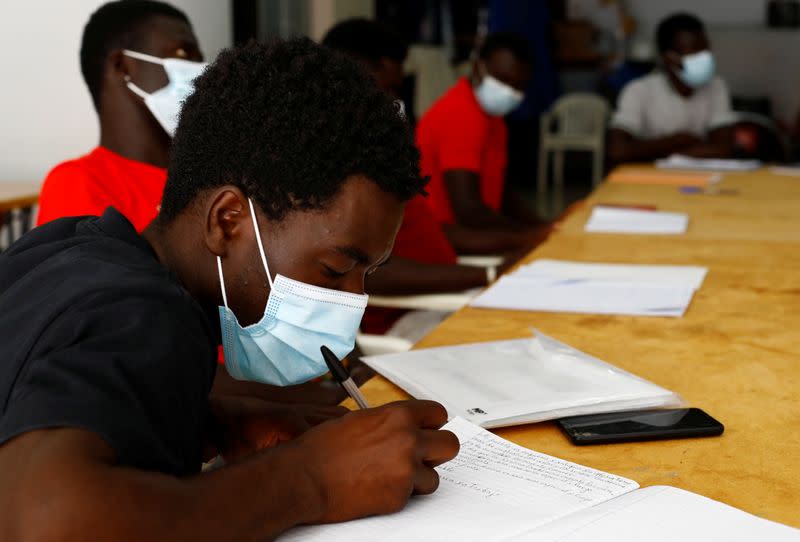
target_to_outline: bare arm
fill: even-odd
[[[681,153],[690,156],[700,158],[727,158],[733,156],[734,150],[734,139],[733,135],[734,131],[733,127],[724,127],[711,132],[708,139],[698,144],[682,150]]]
[[[478,174],[468,170],[449,170],[444,172],[443,178],[448,193],[455,218],[457,223],[474,228],[511,231],[521,229],[517,223],[490,208],[483,202],[480,190],[480,179]]]
[[[696,136],[686,133],[680,133],[660,138],[645,140],[636,138],[624,130],[614,128],[609,131],[608,148],[608,157],[612,164],[618,164],[634,162],[647,162],[666,157],[677,152],[684,153],[687,149],[704,144],[702,140]]]
[[[114,452],[98,435],[79,429],[55,429],[28,433],[5,445],[0,451],[7,473],[0,484],[0,501],[5,509],[0,524],[11,540],[28,541],[77,541],[90,539],[127,541],[210,540],[262,540],[272,538],[294,524],[313,520],[321,511],[321,501],[309,481],[293,463],[300,460],[297,447],[284,446],[280,451],[221,470],[184,480],[160,474],[114,466]],[[294,480],[274,480],[274,473],[298,471]],[[290,492],[288,482],[295,486]]]
[[[525,249],[529,251],[542,242],[550,232],[550,225],[547,224],[525,230],[513,231],[495,231],[472,228],[458,224],[443,225],[444,232],[458,253],[467,255],[480,254],[501,254],[518,251]]]
[[[0,530],[8,539],[29,542],[104,540],[128,541],[219,540],[269,540],[296,524],[340,521],[402,509],[411,493],[430,493],[436,489],[439,479],[433,467],[452,458],[458,452],[458,440],[449,432],[434,430],[446,422],[446,411],[434,402],[410,401],[353,413],[314,428],[296,440],[218,470],[184,479],[117,465],[114,450],[98,435],[81,429],[52,429],[31,431],[0,446],[0,462],[5,466],[0,481]]]

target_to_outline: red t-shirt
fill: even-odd
[[[428,264],[447,264],[451,265],[456,263],[457,255],[451,243],[444,233],[440,225],[435,219],[424,197],[420,195],[409,201],[406,206],[403,222],[396,238],[392,255]],[[361,329],[367,333],[380,334],[385,333],[398,318],[407,311],[402,310],[368,307],[363,318]]]
[[[472,86],[466,78],[462,78],[439,99],[431,107],[418,123],[416,134],[417,143],[421,153],[421,170],[423,175],[428,175],[431,179],[427,189],[430,195],[428,202],[433,210],[435,218],[442,223],[454,223],[455,219],[443,178],[444,172],[451,170],[467,170],[480,175],[480,186],[482,199],[487,206],[495,210],[501,207],[507,160],[507,129],[503,118],[489,115],[484,112],[477,101]]]
[[[59,164],[46,176],[40,197],[37,225],[67,216],[100,215],[111,205],[132,222],[137,231],[142,231],[156,216],[166,181],[166,169],[125,158],[103,147],[97,147],[87,155]]]

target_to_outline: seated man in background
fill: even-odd
[[[431,177],[428,201],[436,218],[447,230],[454,225],[510,234],[522,232],[527,236],[529,247],[541,239],[547,228],[531,225],[503,214],[503,205],[507,156],[507,130],[504,117],[521,103],[532,72],[532,57],[527,40],[513,34],[497,33],[486,38],[474,63],[471,78],[462,78],[423,115],[417,127],[417,142],[421,152],[422,173]]]
[[[609,160],[613,163],[652,161],[676,153],[697,157],[730,157],[734,151],[732,130],[729,126],[731,107],[728,89],[723,79],[716,75],[714,59],[704,27],[700,20],[690,14],[675,14],[662,21],[657,28],[656,39],[661,58],[662,69],[632,82],[625,87],[620,96],[617,110],[612,119],[608,145]]]
[[[48,175],[42,188],[37,225],[66,216],[99,215],[111,204],[135,225],[138,231],[143,230],[157,214],[165,182],[169,150],[181,103],[190,92],[192,79],[201,73],[205,64],[187,15],[168,4],[147,0],[127,0],[107,3],[93,13],[83,31],[80,54],[81,71],[99,118],[100,145],[85,156],[59,164]]]
[[[219,339],[239,378],[281,386],[304,381],[327,371],[318,349],[324,343],[342,357],[351,347],[365,302],[364,278],[389,256],[406,201],[423,190],[412,134],[389,100],[352,61],[303,39],[226,50],[196,82],[196,90],[186,101],[176,133],[161,210],[142,235],[113,207],[99,217],[62,218],[31,231],[0,256],[0,345],[0,462],[5,470],[0,480],[0,529],[5,539],[77,541],[271,540],[294,525],[341,521],[397,511],[415,494],[433,493],[439,483],[435,467],[457,455],[458,441],[452,433],[438,430],[448,417],[441,404],[412,400],[351,413],[312,428],[295,417],[291,443],[265,449],[265,431],[281,421],[264,401],[210,394]],[[201,461],[219,451],[229,465],[201,474]]]
[[[445,230],[434,218],[424,195],[418,195],[407,204],[402,225],[397,236],[391,259],[367,280],[368,292],[383,295],[413,295],[433,293],[456,292],[486,286],[534,244],[534,240],[523,232],[495,232],[458,226]],[[381,23],[365,19],[348,19],[331,28],[322,40],[323,45],[348,54],[361,63],[373,77],[379,88],[392,98],[399,99],[403,76],[403,66],[407,53],[407,42],[391,28]],[[371,307],[366,312],[361,328],[366,332],[398,334],[414,342],[423,336],[448,313],[428,311],[410,313],[406,311]],[[456,264],[457,253],[499,253],[517,249],[521,250],[498,268],[488,269]]]

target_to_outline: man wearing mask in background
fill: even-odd
[[[187,15],[168,4],[147,0],[126,0],[107,3],[94,12],[84,28],[80,53],[81,71],[99,118],[100,130],[100,145],[85,156],[59,164],[48,175],[42,188],[37,225],[66,216],[99,215],[111,204],[135,225],[138,231],[143,230],[157,214],[166,178],[168,155],[181,103],[192,90],[191,82],[204,70],[203,57]]]
[[[694,16],[682,13],[670,16],[659,24],[656,37],[663,69],[632,82],[624,88],[620,96],[617,110],[612,119],[608,147],[609,160],[613,163],[650,161],[677,153],[697,157],[727,157],[733,154],[733,141],[730,114],[731,109],[729,92],[724,80],[715,74],[715,62],[703,24]]]
[[[447,292],[458,292],[487,285],[495,277],[517,260],[511,256],[500,268],[488,269],[457,264],[457,254],[498,254],[521,249],[527,252],[532,242],[529,236],[521,232],[493,232],[455,225],[441,225],[434,217],[424,195],[418,195],[407,204],[402,225],[397,236],[390,261],[368,279],[367,286],[370,293],[382,295],[412,295]],[[373,77],[379,88],[392,98],[399,100],[403,76],[403,66],[407,53],[407,43],[396,31],[379,22],[358,18],[340,22],[328,31],[321,42],[324,46],[346,53],[359,61]],[[362,323],[362,329],[368,333],[386,333],[416,342],[448,313],[436,311],[408,311],[369,307]]]
[[[521,103],[532,72],[532,56],[527,41],[515,34],[497,33],[487,37],[480,49],[474,63],[471,78],[462,78],[424,114],[417,127],[417,143],[420,149],[422,173],[431,177],[428,201],[438,222],[498,232],[526,232],[529,236],[529,246],[535,245],[546,234],[547,228],[533,227],[503,214],[503,204],[507,158],[507,129],[503,118]]]

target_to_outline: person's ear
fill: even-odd
[[[135,69],[135,64],[133,59],[125,55],[122,49],[116,49],[107,54],[104,70],[104,74],[112,79],[114,83],[124,86],[128,77],[132,76],[131,72]]]
[[[204,225],[204,242],[209,251],[218,256],[224,257],[228,255],[231,243],[254,232],[247,198],[240,189],[234,186],[225,186],[214,191],[209,198],[205,206]]]

